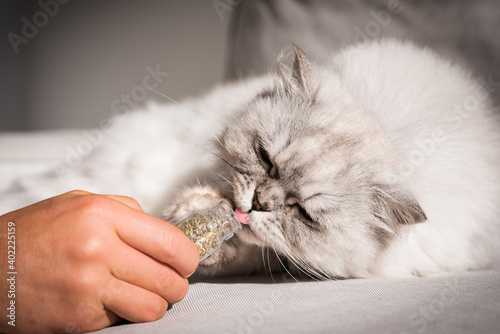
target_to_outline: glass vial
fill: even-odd
[[[223,200],[212,207],[202,211],[197,211],[175,224],[178,228],[182,230],[186,236],[196,244],[200,253],[200,261],[204,259],[219,249],[224,241],[229,239],[242,228],[240,223],[236,217],[234,212],[227,201]]]

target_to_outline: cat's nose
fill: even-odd
[[[252,210],[257,211],[272,211],[277,209],[281,206],[284,201],[284,193],[282,188],[277,180],[270,180],[267,179],[262,182],[256,187],[252,201]]]
[[[257,211],[267,211],[264,207],[259,201],[257,193],[257,191],[254,195],[254,197],[252,203],[252,210]]]

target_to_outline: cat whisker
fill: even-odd
[[[181,107],[182,108],[187,111],[203,125],[217,141],[221,146],[223,146],[221,141],[220,140],[204,121],[188,108],[186,107],[182,104],[170,97],[152,88],[147,88],[147,89],[156,93],[161,96],[162,96]]]
[[[313,275],[318,279],[325,280],[329,278],[329,277],[326,273],[319,269],[316,268],[318,267],[314,265],[314,261],[313,261],[304,254],[300,255],[299,254],[300,260],[300,261],[307,271]]]
[[[214,186],[214,185],[222,190],[225,185],[226,185],[226,181],[222,179],[216,179],[206,182],[207,185]],[[234,192],[230,189],[224,189],[224,193],[232,193]],[[222,183],[223,185],[221,185]]]
[[[314,263],[311,261],[306,261],[299,255],[295,255],[297,256],[292,255],[290,251],[285,251],[284,254],[288,260],[292,262],[296,267],[296,268],[309,277],[315,280],[324,280],[324,279],[329,276],[323,272],[319,272],[312,266],[308,263]]]
[[[263,246],[261,249],[261,255],[264,266],[265,275],[266,273],[267,275],[267,270],[265,256],[265,249]]]
[[[318,268],[318,266],[314,266],[314,272],[316,272],[318,276],[321,280],[335,280],[338,278],[336,277],[331,275]]]
[[[219,173],[214,174],[219,177],[228,183],[229,185],[234,186],[234,183],[221,174]]]
[[[197,146],[207,151],[215,156],[225,163],[226,165],[230,167],[234,170],[236,170],[236,168],[225,159],[218,154],[208,148],[201,145],[200,145],[193,143],[193,145]]]
[[[266,248],[267,258],[267,267],[268,265],[270,275],[274,283],[273,271],[271,266],[270,255],[270,251],[269,247],[264,247]]]
[[[216,173],[211,173],[210,177],[209,178],[210,181],[209,182],[207,179],[205,183],[210,185],[215,184],[220,184],[232,186],[232,183],[220,174]]]
[[[274,251],[281,265],[289,275],[292,279],[293,278],[297,283],[298,281],[291,273],[286,267],[281,260],[279,255],[274,247],[274,245],[272,245]]]
[[[268,272],[268,269],[266,265],[266,247],[261,247],[261,252],[264,269],[266,276]],[[267,236],[265,236],[264,240],[264,244],[266,244],[267,238]],[[272,272],[270,269],[269,273],[272,278]],[[269,258],[269,251],[267,248],[267,255]]]
[[[302,254],[300,260],[301,263],[306,267],[305,270],[306,270],[316,277],[316,279],[321,280],[329,280],[331,279],[330,275],[329,275],[320,269],[318,269],[318,266],[315,266],[313,261],[308,257],[304,254]],[[305,257],[307,261],[306,261],[302,258]],[[310,265],[313,264],[313,266]]]
[[[287,259],[293,263],[298,270],[299,270],[307,276],[314,280],[318,280],[318,278],[312,275],[316,275],[315,274],[310,272],[310,270],[308,267],[308,265],[297,259],[293,256],[290,254],[286,254]]]
[[[265,273],[266,274],[267,274],[269,269],[269,274],[273,282],[275,282],[272,269],[270,263],[269,247],[262,247],[262,257]],[[264,240],[264,244],[266,243],[267,235]],[[267,262],[266,259],[266,253],[267,255]]]

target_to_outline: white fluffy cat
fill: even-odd
[[[427,275],[492,267],[500,257],[500,157],[499,112],[491,103],[486,90],[466,72],[428,50],[406,42],[384,40],[347,48],[332,57],[331,63],[321,66],[313,65],[297,47],[293,67],[281,66],[277,74],[222,86],[203,97],[165,106],[150,105],[147,110],[122,115],[116,119],[114,131],[107,135],[103,145],[61,182],[51,175],[19,180],[4,199],[25,196],[25,201],[32,201],[74,188],[110,193],[119,193],[136,197],[147,211],[155,213],[166,205],[165,216],[172,223],[194,210],[206,208],[223,197],[233,204],[245,227],[219,251],[201,263],[198,273],[205,275],[248,274],[286,266],[288,270],[325,278],[350,277]],[[175,194],[177,189],[200,182]]]

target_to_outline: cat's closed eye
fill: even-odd
[[[309,213],[305,210],[303,206],[302,206],[297,203],[293,203],[295,204],[289,204],[288,207],[296,211],[297,214],[302,221],[306,220],[309,222],[314,222],[314,220]]]
[[[277,179],[279,179],[279,175],[277,167],[270,157],[268,151],[264,148],[262,144],[257,144],[256,147],[256,151],[257,155],[261,162],[263,167],[268,175],[272,178]]]
[[[302,206],[297,204],[296,207],[296,208],[301,216],[307,220],[311,222],[315,221],[314,220],[309,214]]]
[[[258,144],[257,147],[257,154],[261,161],[263,165],[263,166],[266,170],[266,172],[269,172],[274,166],[269,156],[269,154],[266,149],[261,145],[263,144]]]
[[[311,216],[306,210],[304,207],[298,204],[293,204],[288,206],[295,211],[295,216],[306,226],[312,230],[316,231],[320,231],[320,226]]]

